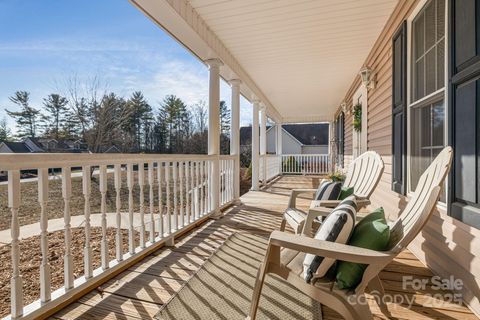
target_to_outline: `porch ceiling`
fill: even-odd
[[[337,108],[398,1],[394,0],[313,0],[305,1],[277,0],[172,0],[158,1],[130,0],[188,48],[201,58],[220,57],[230,69],[222,74],[226,78],[239,76],[249,88],[241,88],[244,94],[249,90],[267,104],[270,114],[286,122],[316,121],[331,120],[334,112]],[[179,25],[171,22],[174,17],[167,18],[158,5],[150,5],[148,3],[168,3],[208,45],[207,51],[188,37]],[[198,25],[205,25],[205,30],[213,36],[215,41],[209,41],[208,36],[204,37]],[[228,54],[232,60],[226,59],[221,54]],[[194,18],[188,23],[189,15]],[[221,42],[220,48],[216,42]]]

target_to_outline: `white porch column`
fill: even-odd
[[[261,155],[260,164],[263,167],[261,179],[264,184],[266,181],[267,172],[266,163],[266,151],[267,147],[266,134],[266,126],[267,118],[265,105],[264,107],[263,104],[260,110],[260,157]]]
[[[283,174],[282,161],[282,151],[283,153],[282,147],[283,141],[282,137],[283,137],[282,123],[278,122],[277,121],[276,128],[276,153],[279,158],[278,160],[279,164],[279,166],[278,171],[281,176]]]
[[[232,91],[231,94],[231,116],[230,149],[230,154],[235,156],[234,175],[234,199],[238,200],[240,196],[240,139],[239,135],[240,131],[240,88],[241,80],[235,79],[230,81]]]
[[[253,108],[252,141],[252,185],[251,189],[255,191],[259,189],[259,115],[260,101],[254,99],[253,104]]]
[[[208,154],[216,156],[214,160],[211,162],[210,171],[210,196],[209,194],[210,202],[210,207],[213,212],[214,210],[213,217],[221,215],[219,208],[220,206],[220,179],[219,161],[218,156],[220,152],[220,104],[220,67],[224,64],[218,59],[211,59],[206,61],[206,62],[209,67],[209,114],[208,140]]]
[[[276,153],[277,155],[281,155],[282,153],[282,146],[283,142],[282,137],[283,139],[282,130],[282,123],[278,122],[276,125]]]

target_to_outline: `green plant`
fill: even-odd
[[[244,174],[244,179],[246,180],[250,180],[252,176],[252,163],[250,162],[247,169]]]
[[[343,182],[345,180],[345,176],[342,172],[338,171],[336,171],[331,173],[326,177],[329,179],[334,182]]]
[[[354,106],[353,107],[353,126],[356,131],[361,131],[362,127],[362,105],[358,103]]]

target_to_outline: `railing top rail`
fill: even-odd
[[[67,166],[103,165],[124,164],[131,163],[135,164],[140,162],[177,161],[191,161],[212,160],[219,156],[191,154],[87,154],[65,153],[36,153],[14,154],[4,154],[0,153],[0,170],[22,170],[44,168],[57,168]]]
[[[219,159],[222,160],[234,160],[238,157],[235,155],[219,155]]]
[[[282,156],[329,156],[329,154],[282,154]]]

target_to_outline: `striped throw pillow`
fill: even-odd
[[[353,231],[355,224],[355,219],[357,208],[356,202],[354,196],[349,196],[338,205],[325,219],[318,230],[314,238],[321,240],[335,242],[345,244],[349,239]],[[310,254],[306,254],[303,264],[305,282],[310,283],[313,279],[323,277],[334,263],[337,260],[330,258],[326,258]]]
[[[319,186],[315,195],[315,200],[337,200],[339,196],[341,191],[342,185],[340,182],[332,182],[328,181],[323,183]]]

